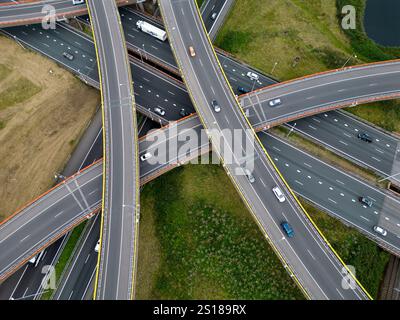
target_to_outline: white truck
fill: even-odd
[[[144,21],[140,20],[139,19],[136,23],[137,28],[146,33],[162,41],[165,41],[167,38],[167,33],[163,30],[148,23]]]

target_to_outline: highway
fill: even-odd
[[[398,172],[397,149],[398,140],[379,130],[374,130],[371,126],[367,126],[359,121],[337,112],[330,112],[323,116],[316,116],[294,121],[298,129],[325,146],[355,162],[363,165],[385,176]],[[98,78],[97,71],[94,66],[96,60],[93,43],[86,36],[61,25],[55,30],[41,30],[35,26],[7,28],[7,33],[16,37],[21,43],[47,55],[83,78],[98,84]],[[134,82],[142,89],[140,95],[136,94],[137,109],[156,120],[166,123],[170,120],[176,120],[182,117],[179,113],[182,108],[189,113],[195,112],[188,96],[182,93],[176,81],[161,75],[154,76],[155,72],[137,62],[132,61],[132,72]],[[222,61],[226,70],[231,70],[232,75],[228,76],[234,89],[240,86],[251,89],[245,79],[250,80],[245,75],[247,71],[245,64],[238,68],[238,63],[226,56]],[[360,132],[367,132],[375,139],[376,143],[368,144],[358,140],[356,136]],[[252,124],[265,122],[264,114],[249,111],[249,118]],[[346,94],[356,95],[351,91],[360,89],[356,88],[338,89],[336,99],[343,100]],[[153,112],[155,105],[151,101],[159,101],[157,105],[162,106],[166,112],[165,116],[161,117]],[[70,61],[61,56],[66,46],[75,56],[74,60]],[[274,82],[260,74],[260,83],[255,83],[255,88]],[[310,105],[310,100],[304,100],[304,95],[302,100],[297,100],[297,105],[304,106]],[[154,37],[146,35],[147,43],[146,48],[151,46]],[[135,13],[128,17],[133,20],[139,18]],[[337,139],[336,130],[340,131],[341,139]],[[163,77],[165,81],[163,85],[159,84]],[[323,94],[323,90],[319,91],[315,88],[319,95]]]
[[[400,240],[398,227],[393,219],[389,237],[385,238],[373,232],[372,227],[382,221],[386,221],[386,217],[396,215],[400,204],[399,200],[382,190],[371,186],[358,178],[343,172],[319,160],[288,144],[280,138],[261,131],[259,137],[268,152],[274,160],[281,172],[287,177],[289,183],[295,192],[332,216],[353,227],[377,242],[382,246],[399,255],[400,251]],[[92,261],[93,249],[98,238],[98,233],[93,232],[89,235],[85,235],[85,248],[80,248],[75,256],[66,276],[57,291],[56,299],[82,299],[89,289],[92,275],[95,270],[96,263]],[[366,208],[359,203],[356,198],[361,195],[366,195],[375,200],[373,208]],[[185,132],[191,125],[198,128],[199,120],[186,123],[178,128],[178,135]],[[393,203],[394,207],[390,208],[385,205],[389,201]],[[208,151],[203,147],[200,153]],[[178,149],[182,147],[178,144]],[[386,196],[389,200],[385,201]]]
[[[48,193],[12,217],[8,220],[2,222],[0,226],[0,245],[2,248],[0,253],[1,257],[0,262],[0,282],[8,276],[32,256],[56,240],[62,235],[81,222],[90,214],[96,211],[100,208],[101,200],[101,187],[97,191],[91,190],[88,195],[85,191],[91,183],[101,183],[99,176],[102,167],[96,166],[88,168],[84,178],[80,175],[74,176],[58,185]],[[64,214],[71,211],[71,215]]]
[[[0,27],[5,27],[39,23],[46,17],[53,17],[57,20],[61,20],[65,18],[87,14],[87,9],[86,4],[73,5],[71,0],[53,0],[44,2],[42,1],[3,5],[0,6]],[[136,2],[132,0],[116,0],[118,5],[126,5],[134,3]],[[52,5],[51,11],[43,11],[44,5]]]
[[[282,140],[264,133],[259,133],[259,137],[279,168],[288,179],[289,183],[298,194],[307,199],[330,214],[351,225],[370,237],[382,246],[399,255],[400,249],[400,239],[395,221],[399,211],[399,200],[379,189],[371,186],[359,179],[343,172],[308,155],[300,150],[288,145]],[[165,154],[166,162],[160,165],[153,165],[147,162],[141,162],[142,183],[149,181],[178,165],[176,155],[172,153]],[[96,262],[90,268],[84,262],[87,258],[86,252],[90,252],[93,260],[93,249],[92,242],[97,242],[98,234],[91,232],[87,246],[76,259],[81,262],[74,263],[74,272],[69,272],[73,275],[81,273],[80,267],[84,267],[86,277],[82,277],[88,280],[95,268]],[[60,297],[75,299],[86,289],[88,283],[82,283],[82,278],[73,276],[60,293]],[[101,178],[89,183],[87,188],[82,189],[84,196],[94,203],[99,203],[102,194],[98,190],[101,186]],[[198,133],[201,127],[198,117],[194,116],[179,123],[177,128],[178,136],[185,133],[188,129],[194,128]],[[388,216],[390,219],[389,236],[384,238],[372,232],[372,226],[385,220]],[[140,139],[140,155],[148,151],[153,152],[151,134],[146,138]],[[357,202],[352,202],[360,195],[365,195],[374,199],[374,207],[366,208]],[[194,152],[193,157],[209,151],[208,144],[203,144],[200,152],[196,141],[192,145]],[[164,127],[166,144],[170,145],[170,139],[175,136],[171,130],[172,135],[167,131],[168,127]],[[101,146],[101,135],[97,134],[95,139],[91,145]],[[64,213],[70,217],[75,217],[77,212],[68,211]],[[182,143],[178,143],[176,150],[182,155]],[[26,286],[21,286],[22,293],[13,295],[16,299],[21,296]],[[393,208],[385,205],[389,202],[394,203]],[[84,171],[78,175],[91,176]],[[89,197],[94,191],[97,199]],[[48,224],[47,220],[43,219],[40,224]],[[191,158],[179,159],[182,163]],[[2,253],[2,245],[11,245],[3,242],[0,247]],[[302,163],[294,159],[303,159]],[[384,196],[389,197],[389,200],[384,200]],[[33,268],[27,265],[28,271]],[[89,179],[82,177],[84,182]],[[310,192],[315,189],[320,192]],[[68,201],[67,197],[61,201]],[[52,207],[48,211],[55,211]],[[97,174],[102,174],[100,169]],[[46,232],[41,235],[46,237]],[[313,169],[318,168],[314,173]]]
[[[211,40],[214,40],[227,15],[234,4],[234,0],[225,0],[221,1],[215,0],[205,0],[200,8],[203,21],[207,30],[208,30],[209,34]],[[213,14],[217,14],[215,18],[212,18]]]
[[[293,128],[297,132],[340,155],[362,166],[372,170],[380,175],[384,177],[390,176],[400,172],[400,160],[399,156],[400,144],[399,138],[385,132],[381,128],[376,128],[356,119],[341,111],[333,111],[316,115],[293,122],[289,123],[288,127]],[[368,143],[363,141],[358,138],[358,134],[367,133],[372,138],[372,143]],[[399,184],[400,180],[400,176],[398,175],[389,179]]]
[[[293,194],[287,191],[287,186],[278,174],[258,140],[255,140],[253,153],[239,151],[241,159],[236,154],[231,158],[234,148],[233,143],[226,135],[233,129],[241,130],[242,134],[240,145],[247,146],[253,142],[255,134],[246,120],[227,82],[219,65],[211,43],[208,38],[194,1],[168,1],[160,0],[159,4],[171,45],[197,113],[205,126],[214,148],[222,159],[226,170],[240,194],[284,264],[292,272],[292,276],[309,299],[368,299],[367,295],[358,283],[347,290],[341,285],[344,278],[343,271],[344,266],[306,216]],[[254,156],[254,167],[252,171],[255,180],[253,184],[245,175],[238,174],[244,170],[243,159]],[[287,238],[279,226],[285,220],[290,222],[297,233],[296,240]],[[279,204],[273,197],[272,188],[278,185],[285,195],[286,201]],[[216,113],[209,105],[214,98],[221,105],[221,112]],[[187,54],[189,46],[194,46],[196,55],[191,57]],[[222,135],[225,148],[219,145],[217,134]]]
[[[133,298],[135,285],[137,250],[138,224],[140,212],[139,187],[139,171],[137,142],[138,138],[134,96],[130,71],[125,42],[119,18],[118,10],[114,0],[87,0],[88,10],[91,20],[98,60],[103,113],[103,192],[99,257],[94,298],[100,300],[129,300]]]
[[[329,71],[323,73],[281,83],[261,89],[256,90],[248,94],[241,96],[241,105],[245,111],[250,107],[254,107],[248,117],[267,119],[260,122],[253,121],[254,126],[266,128],[330,110],[381,100],[395,99],[400,97],[400,84],[398,80],[400,73],[400,61],[384,62],[364,65]],[[277,98],[281,98],[281,104],[270,107],[269,102]]]
[[[72,69],[77,73],[87,69],[88,71],[87,75],[96,79],[97,73],[93,66],[95,60],[93,44],[82,35],[71,31],[64,27],[59,27],[56,34],[54,31],[43,31],[42,34],[33,26],[6,29],[13,35],[18,36],[20,40],[30,44],[32,47],[40,48],[44,52],[61,64],[66,65]],[[170,105],[170,108],[166,108],[167,112],[166,116],[172,118],[171,114],[179,118],[178,111],[173,113],[168,110],[178,110],[182,105],[188,110],[193,110],[189,98],[184,89],[171,79],[166,80],[166,78],[159,75],[155,75],[155,71],[144,73],[146,68],[134,67],[138,65],[132,64],[132,71],[135,82],[137,86],[137,92],[135,92],[137,104],[141,104],[145,106],[150,106],[152,101],[157,98],[166,106]],[[61,44],[70,46],[74,53],[76,58],[71,62],[61,56],[63,46]],[[54,51],[48,49],[44,44],[54,42],[55,39],[59,45],[55,47]],[[353,123],[359,123],[350,117],[347,122],[350,126]],[[371,148],[371,144],[368,144],[364,146],[367,153]],[[85,66],[90,63],[93,67],[88,70]],[[164,96],[159,88],[165,88]],[[297,122],[298,127],[301,121],[305,121],[308,119],[304,119]],[[348,138],[344,136],[343,141]],[[334,140],[334,134],[331,139]],[[165,102],[166,98],[169,101]],[[326,120],[321,120],[322,123]]]
[[[324,112],[324,116],[315,116],[293,121],[290,125],[296,124],[295,129],[312,139],[354,162],[374,171],[383,176],[387,176],[397,173],[400,167],[397,156],[397,147],[399,140],[356,119],[350,117],[340,112]],[[300,115],[304,112],[308,114],[313,113],[324,103],[323,110],[330,109],[356,103],[362,103],[358,99],[360,95],[372,93],[374,101],[377,97],[386,98],[387,90],[395,88],[397,97],[398,84],[395,80],[396,74],[389,74],[391,80],[386,80],[387,74],[381,75],[379,70],[388,68],[384,65],[379,65],[377,70],[368,73],[367,80],[362,83],[359,79],[349,79],[350,84],[345,81],[334,83],[334,71],[327,74],[327,80],[323,85],[308,89],[290,96],[291,104],[284,101],[284,105],[273,108],[269,107],[266,102],[262,103],[262,109],[252,107],[255,111],[249,111],[249,119],[259,130],[268,125],[269,116],[274,117],[280,123],[283,118],[289,117],[293,109],[301,110]],[[121,8],[120,11],[128,47],[139,52],[144,60],[150,57],[162,64],[177,68],[168,42],[162,42],[136,29],[136,21],[143,20],[163,28],[161,23],[139,12],[134,11],[128,8]],[[277,82],[246,66],[222,53],[217,52],[218,56],[233,90],[238,94],[238,87],[242,87],[247,90],[258,89]],[[376,144],[368,145],[357,138],[357,133],[368,133],[375,138]],[[246,75],[248,71],[256,72],[261,78],[257,81],[251,81]],[[203,19],[209,21],[213,1],[206,3],[211,7],[204,11]],[[359,67],[345,69],[352,74]],[[341,139],[337,139],[336,131],[342,132]],[[246,104],[244,96],[240,96],[242,104]],[[306,80],[315,80],[319,75]],[[380,83],[381,87],[377,88],[375,83]],[[386,79],[381,83],[380,76]],[[268,89],[264,87],[260,94]],[[400,179],[400,176],[397,176],[397,183]],[[375,90],[371,92],[371,86]]]

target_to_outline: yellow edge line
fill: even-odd
[[[300,202],[273,161],[258,137],[254,129],[250,123],[243,110],[227,79],[219,60],[215,52],[214,47],[210,39],[206,28],[200,12],[195,0],[196,7],[204,30],[210,45],[213,53],[222,73],[237,104],[243,116],[247,122],[252,131],[254,136],[259,143],[268,159],[271,163],[293,197],[304,212],[308,218],[320,235],[324,240],[335,255],[342,264],[360,287],[362,289],[369,299],[374,300],[371,296],[347,266],[336,251],[329,242],[312,219],[309,214]]]
[[[255,138],[258,142],[269,160],[284,183],[287,188],[306,215],[307,217],[330,248],[349,273],[370,299],[373,299],[370,295],[356,278],[333,248],[311,218],[308,213],[301,204],[274,163],[259,139],[253,128],[244,113],[230,85],[229,88],[239,108],[252,131]],[[244,201],[259,226],[270,244],[282,262],[286,265],[293,277],[292,277],[298,286],[308,299],[310,299],[310,297],[306,290],[301,284],[285,260],[274,245],[267,234],[239,188],[229,173],[224,165],[223,166],[228,173],[228,175]],[[217,57],[212,43],[209,37],[200,13],[197,3],[195,6],[200,17],[200,20],[217,62],[227,83],[229,83]],[[198,109],[189,87],[187,86],[188,91],[196,110]],[[202,118],[198,111],[198,115],[205,128],[206,127]],[[179,61],[175,55],[175,59],[181,69],[183,70]],[[171,48],[174,50],[173,44],[170,42]],[[162,6],[160,5],[161,12],[163,13]],[[166,20],[164,25],[167,26]],[[182,73],[182,77],[184,80],[184,76]],[[224,160],[221,158],[222,164]],[[158,0],[159,4],[162,2]],[[167,29],[166,29],[167,33],[169,33]]]
[[[105,111],[104,108],[104,99],[102,89],[102,78],[101,73],[100,62],[98,54],[98,50],[96,42],[96,38],[94,30],[93,21],[88,1],[93,1],[91,0],[87,0],[86,3],[90,20],[95,48],[97,63],[99,77],[100,89],[101,100],[102,110],[103,137],[103,176],[102,205],[101,219],[100,236],[100,243],[102,243],[103,230],[104,220],[104,203],[105,181],[106,149],[105,142],[106,140],[104,126],[105,121],[104,116]],[[95,286],[94,284],[93,300],[96,300],[97,288],[99,272],[100,259],[102,246],[100,246],[98,256],[96,269]],[[97,0],[92,0],[95,1]]]
[[[252,215],[259,227],[259,228],[278,257],[287,267],[288,272],[292,277],[301,291],[303,292],[307,299],[311,299],[308,293],[303,287],[294,275],[294,274],[290,267],[274,245],[272,241],[267,234],[259,220],[253,211],[246,198],[243,194],[240,188],[236,183],[228,170],[225,165],[223,159],[219,153],[218,155],[223,165],[223,167],[236,190],[237,190],[243,201],[245,205],[248,209]],[[198,108],[191,92],[191,91],[188,85],[187,89],[197,113],[200,120],[204,127],[207,128],[203,119],[198,111]],[[181,66],[180,62],[175,55],[175,59],[180,69],[183,70]],[[168,34],[167,22],[164,21],[167,33]],[[173,45],[170,40],[170,45],[173,51],[174,51]],[[185,79],[183,72],[181,75],[183,80]],[[163,13],[162,6],[160,6],[161,13]],[[209,135],[209,140],[211,140],[210,137]],[[162,0],[158,0],[159,2]]]
[[[133,300],[135,296],[136,269],[137,265],[137,260],[136,258],[138,253],[137,251],[139,230],[138,225],[137,218],[138,212],[140,216],[140,191],[140,177],[138,155],[139,154],[138,147],[138,134],[137,130],[136,105],[133,87],[134,84],[132,78],[130,64],[128,60],[127,48],[121,21],[118,12],[118,6],[117,9],[117,16],[123,44],[125,51],[125,61],[128,72],[131,97],[132,97],[132,103],[133,125],[135,137],[136,142],[134,148],[134,160],[136,163],[135,167],[136,171],[135,188],[136,198],[136,202],[134,218],[133,222],[136,226],[134,227],[136,230],[134,237],[134,251],[133,260],[132,281],[131,294],[130,299]]]

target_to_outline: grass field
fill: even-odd
[[[174,170],[145,186],[141,195],[142,205],[139,246],[138,297],[142,299],[301,299],[302,295],[283,268],[275,254],[264,238],[234,189],[222,168],[218,166],[189,165]]]
[[[11,85],[3,87],[0,93],[0,111],[5,108],[14,106],[15,105],[26,101],[41,91],[40,87],[25,77],[20,77],[22,78],[17,79],[11,83]]]
[[[138,277],[138,298],[143,299],[303,299],[302,295],[287,274],[273,251],[264,238],[221,167],[214,165],[187,165],[172,171],[145,186],[141,194],[142,205],[140,229]],[[366,287],[372,295],[376,296],[380,280],[388,257],[387,253],[380,251],[376,245],[357,232],[344,226],[339,222],[305,203],[305,205],[345,262],[355,266],[359,279]]]
[[[24,49],[13,41],[1,35],[0,40],[1,53],[0,58],[0,183],[0,221],[12,213],[18,208],[50,188],[54,182],[54,173],[62,170],[68,157],[95,111],[100,101],[98,92],[88,87],[69,73],[50,60],[40,55]]]

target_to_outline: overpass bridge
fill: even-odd
[[[139,185],[139,171],[137,141],[138,137],[135,104],[132,81],[125,42],[119,18],[118,10],[114,0],[87,0],[88,11],[91,18],[100,78],[100,87],[103,115],[103,192],[99,257],[94,298],[102,300],[128,300],[134,298],[137,254],[138,218],[140,214]]]
[[[159,4],[172,48],[193,103],[216,151],[222,160],[225,170],[264,234],[291,275],[306,296],[311,299],[368,299],[369,296],[340,259],[304,210],[257,137],[254,142],[255,134],[234,96],[219,62],[200,16],[198,9],[194,1],[159,0]],[[282,232],[278,224],[285,220],[290,222],[294,228],[298,230],[296,241],[290,241]],[[227,131],[241,130],[241,142],[242,150],[239,155],[233,153],[234,148],[233,141],[227,137]],[[278,185],[285,195],[286,202],[271,201],[272,189]],[[343,270],[347,270],[346,276],[354,280],[354,285],[348,290],[343,289]],[[251,169],[247,168],[247,161],[243,162],[241,158],[247,158],[251,156],[255,157]],[[247,146],[254,140],[252,154],[242,147]],[[216,132],[223,137],[223,147],[213,133]],[[221,108],[216,110],[215,105],[210,107],[210,101],[217,101]],[[191,46],[196,55],[187,53]],[[251,173],[239,174],[246,171]]]
[[[0,27],[6,27],[30,24],[41,23],[45,18],[49,19],[62,20],[66,18],[75,17],[81,15],[87,14],[87,8],[85,3],[74,6],[71,0],[54,0],[44,2],[40,1],[28,2],[6,3],[0,5]],[[128,5],[136,3],[136,0],[115,0],[118,6]],[[52,6],[51,10],[49,12],[50,7],[45,7],[45,5]]]

